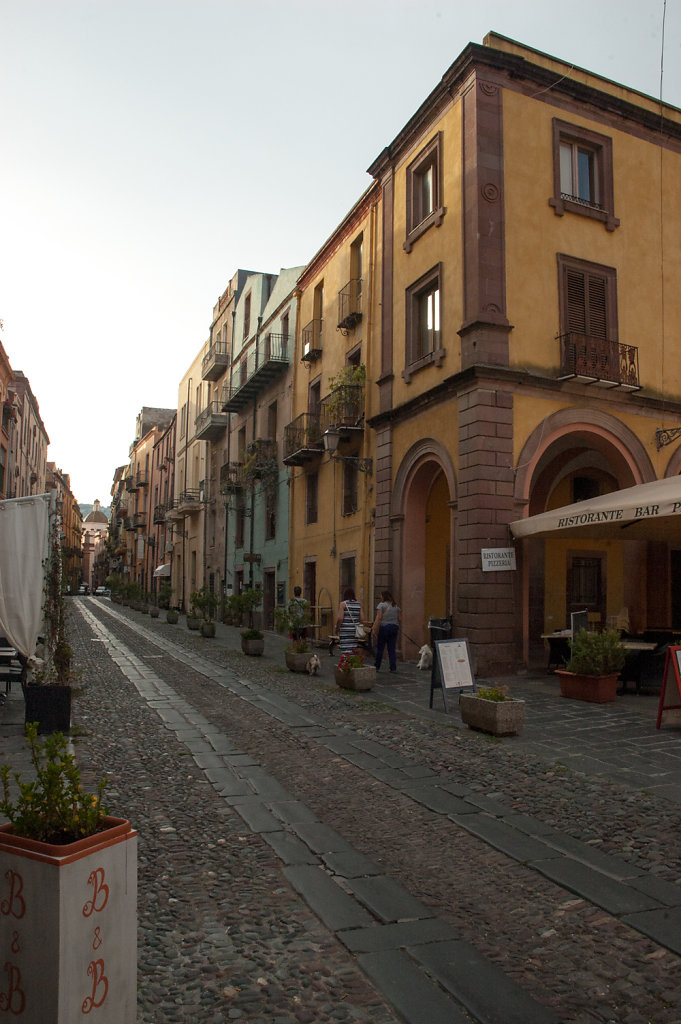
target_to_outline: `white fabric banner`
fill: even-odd
[[[11,645],[27,657],[33,655],[42,626],[43,588],[44,572],[43,563],[48,553],[49,521],[49,494],[27,498],[0,500],[0,635],[5,636]]]

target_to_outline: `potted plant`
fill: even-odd
[[[606,630],[600,633],[581,629],[570,642],[571,657],[564,669],[555,670],[560,682],[561,695],[570,698],[599,703],[612,702],[616,697],[618,677],[625,663],[626,652],[621,642],[619,632],[615,630]]]
[[[264,635],[259,629],[249,628],[241,632],[241,645],[243,653],[250,656],[258,656],[263,654],[264,650]]]
[[[200,627],[202,617],[199,606],[197,602],[201,600],[198,592],[194,592],[191,596],[190,601],[190,609],[186,616],[187,629],[198,631]]]
[[[179,613],[177,609],[173,608],[168,608],[166,612],[166,622],[170,624],[177,624],[179,620]]]
[[[0,901],[5,927],[0,930],[0,955],[5,971],[0,1008],[21,1019],[44,1024],[69,1024],[95,1008],[93,1016],[102,1024],[133,1024],[136,1020],[136,856],[137,834],[127,820],[108,816],[102,800],[103,783],[94,795],[83,792],[79,771],[64,735],[59,732],[38,742],[36,724],[28,724],[27,739],[31,752],[33,781],[26,783],[6,765],[0,768],[3,796],[0,811],[10,822],[0,827]]]
[[[311,623],[310,604],[306,599],[296,596],[284,607],[275,608],[275,627],[279,633],[288,633],[291,642],[285,649],[285,662],[290,671],[297,672],[305,672],[312,652],[312,647],[307,636],[307,628]]]
[[[498,736],[515,735],[522,730],[525,719],[525,701],[512,698],[508,694],[508,686],[494,686],[484,687],[473,693],[460,693],[459,704],[462,722],[471,728]]]
[[[365,665],[366,657],[363,651],[357,650],[350,652],[343,653],[335,670],[335,676],[336,682],[341,688],[358,691],[367,691],[372,689],[376,678],[376,668],[372,665]]]

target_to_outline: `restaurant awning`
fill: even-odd
[[[155,569],[153,574],[154,578],[161,577],[169,577],[171,574],[171,563],[166,563],[160,565]]]
[[[658,540],[681,543],[681,476],[675,476],[604,494],[592,499],[548,511],[510,523],[510,530],[515,538],[576,536],[631,540]]]

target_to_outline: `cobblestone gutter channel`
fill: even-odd
[[[141,990],[168,1002],[165,942],[179,943],[185,968],[197,981],[189,993],[199,1014],[144,1016],[143,1021],[249,1019],[270,1021],[396,1019],[357,971],[354,959],[408,1021],[555,1021],[677,1024],[681,1021],[678,930],[679,888],[663,878],[662,859],[654,852],[646,869],[647,844],[640,834],[635,858],[608,857],[553,826],[556,810],[549,800],[544,819],[524,813],[532,798],[513,790],[513,761],[476,736],[414,720],[301,677],[292,677],[223,649],[206,650],[199,639],[90,605],[83,610],[98,645],[80,628],[86,685],[75,714],[103,747],[81,740],[93,762],[113,758],[112,793],[130,805],[129,774],[137,783],[143,858],[145,823],[169,868],[151,883],[149,912],[142,913]],[[188,911],[198,887],[215,898],[208,955],[201,930],[178,927],[159,941],[151,924],[153,906],[162,907],[165,921],[181,903]],[[245,947],[232,938],[252,913],[259,920],[252,940],[269,967],[238,985]],[[571,778],[561,778],[564,811],[580,796],[607,804],[618,796],[607,784],[593,782],[584,794]],[[279,880],[257,891],[254,910],[235,911],[234,892],[253,887],[252,862],[267,864],[264,875]],[[105,662],[103,647],[119,666],[110,701],[96,696],[95,666]],[[203,875],[194,870],[192,841],[181,833],[195,804],[210,804],[200,823],[195,860],[213,864]],[[275,982],[283,952],[296,963],[285,984]],[[264,993],[274,985],[282,1002],[282,1014]],[[217,909],[226,906],[236,919],[229,929]],[[294,915],[281,914],[287,899],[297,907]],[[299,891],[323,924],[294,896]],[[131,680],[146,703],[129,695]],[[202,1012],[207,998],[219,1009]],[[640,933],[652,930],[658,944]],[[154,870],[151,856],[141,870]],[[673,829],[673,813],[662,825]],[[182,846],[179,874],[175,853]]]

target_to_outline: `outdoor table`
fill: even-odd
[[[547,667],[547,671],[550,671],[552,665],[560,666],[564,664],[569,660],[570,654],[569,640],[572,640],[572,630],[563,630],[548,634],[542,634],[541,639],[548,641],[549,647],[549,651]]]

